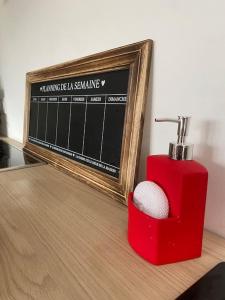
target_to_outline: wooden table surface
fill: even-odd
[[[173,299],[221,260],[225,260],[225,240],[209,232],[205,232],[203,254],[201,258],[179,263],[161,266],[152,266],[134,253],[127,241],[127,208],[118,202],[114,201],[85,185],[47,165],[28,168],[0,173],[0,299],[16,299],[21,300],[32,299],[65,299],[72,300],[93,299],[103,300],[113,299],[118,300],[123,299],[136,300],[149,299]]]

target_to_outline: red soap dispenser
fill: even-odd
[[[185,143],[190,117],[179,116],[178,119],[156,119],[157,122],[173,122],[178,124],[177,139],[177,143],[170,143],[169,148],[169,155],[152,155],[147,157],[147,180],[152,181],[159,185],[165,192],[169,201],[170,212],[168,219],[155,219],[139,211],[133,203],[132,193],[130,193],[128,201],[129,216],[128,217],[128,238],[129,242],[136,252],[152,263],[157,264],[162,264],[180,261],[201,256],[202,240],[208,175],[206,168],[192,159],[193,146]]]

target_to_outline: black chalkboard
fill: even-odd
[[[83,164],[117,178],[119,178],[122,141],[126,106],[129,74],[129,69],[122,69],[103,73],[32,83],[31,86],[30,109],[29,135],[28,138],[29,142],[45,148]]]

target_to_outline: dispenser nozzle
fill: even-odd
[[[178,144],[184,144],[185,142],[185,138],[188,134],[189,125],[190,117],[184,116],[178,116],[178,118],[177,119],[169,118],[156,118],[155,121],[158,122],[169,122],[178,123],[177,136],[178,134],[177,143]]]
[[[192,153],[193,145],[185,145],[185,138],[188,134],[189,125],[190,117],[184,116],[178,116],[178,118],[177,119],[169,118],[155,118],[156,123],[157,122],[171,122],[176,123],[178,124],[177,135],[177,142],[175,145],[174,143],[170,143],[169,155],[174,159],[192,159]]]

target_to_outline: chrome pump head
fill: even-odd
[[[178,119],[162,118],[156,118],[155,121],[158,122],[171,122],[176,123],[178,124],[177,137],[177,142],[175,143],[170,143],[169,146],[169,157],[175,160],[192,160],[193,154],[193,145],[185,143],[185,139],[188,134],[188,132],[190,117],[182,116],[178,116]]]

